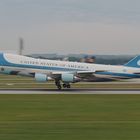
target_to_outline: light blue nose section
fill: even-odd
[[[3,64],[3,53],[0,53],[0,66],[4,65]]]
[[[131,60],[127,63],[126,62],[125,66],[132,67],[140,68],[140,56],[137,56]]]
[[[0,53],[0,66],[4,66],[8,65],[8,63],[4,57],[4,53]]]

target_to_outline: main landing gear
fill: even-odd
[[[65,82],[63,85],[63,88],[71,88],[70,84],[68,83],[66,84]]]
[[[58,90],[61,90],[62,88],[60,81],[58,80],[59,81],[55,81],[56,87],[57,85]]]
[[[60,81],[55,81],[56,87],[57,85],[58,90],[61,90],[63,85],[63,88],[69,88],[67,89],[71,88],[71,85],[68,83],[64,83],[62,86]]]

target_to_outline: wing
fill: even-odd
[[[95,71],[81,71],[69,72],[65,72],[59,71],[61,72],[52,72],[51,75],[52,73],[52,78],[57,78],[61,77],[62,74],[72,74],[77,77],[82,79],[86,77],[87,78],[93,76],[93,73],[94,75]]]

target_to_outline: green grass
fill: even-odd
[[[64,95],[59,95],[0,95],[0,139],[3,140],[140,140],[140,95]]]

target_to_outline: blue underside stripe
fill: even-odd
[[[125,73],[121,73],[107,72],[96,72],[96,74],[105,75],[116,76],[120,77],[133,78],[140,78],[140,75],[136,74],[131,74]]]

